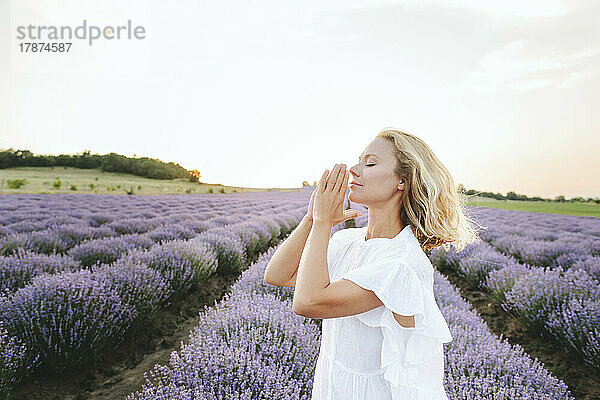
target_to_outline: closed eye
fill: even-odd
[[[376,164],[374,164],[364,164],[367,166],[372,166]]]

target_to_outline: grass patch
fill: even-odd
[[[570,202],[563,202],[565,203],[555,202],[525,201],[517,200],[483,200],[469,201],[466,205],[477,206],[524,211],[556,214],[600,217],[600,205],[594,203]]]
[[[103,172],[98,169],[83,169],[68,167],[16,167],[1,170],[2,179],[0,179],[0,194],[72,193],[134,195],[187,194],[260,192],[280,189],[276,188],[248,188],[227,186],[219,184],[200,183],[192,182],[185,178],[179,178],[167,180],[151,179],[124,173]],[[281,191],[296,191],[296,188],[288,188]]]

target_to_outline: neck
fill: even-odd
[[[366,235],[365,240],[373,238],[392,238],[399,234],[405,227],[399,220],[399,218],[390,218],[389,214],[381,215],[376,212],[369,209],[367,232]]]

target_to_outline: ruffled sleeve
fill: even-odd
[[[369,264],[346,272],[341,278],[349,280],[366,289],[374,292],[384,305],[355,316],[368,326],[381,328],[383,339],[381,353],[381,366],[384,371],[384,378],[389,382],[394,398],[411,399],[447,399],[443,386],[443,344],[452,341],[451,334],[434,298],[432,286],[428,286],[405,261],[389,261]],[[407,328],[400,325],[391,312],[402,315],[415,317],[415,326]]]

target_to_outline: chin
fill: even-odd
[[[360,198],[357,198],[356,194],[351,191],[350,192],[348,196],[348,200],[358,204],[361,204]]]

